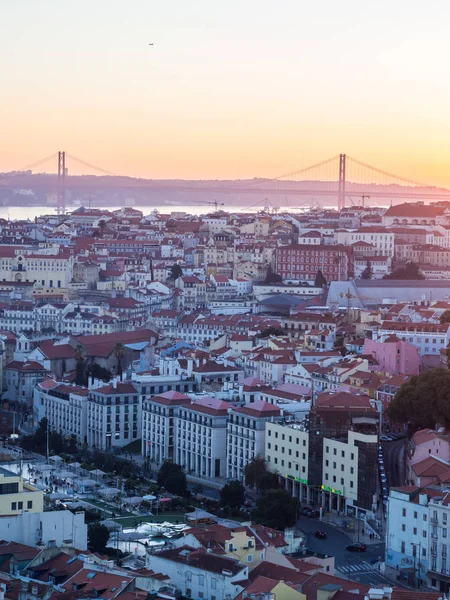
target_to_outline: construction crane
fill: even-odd
[[[199,203],[207,204],[216,206],[215,207],[215,212],[218,212],[218,206],[225,206],[225,204],[223,203],[221,203],[216,200],[213,201],[196,201]]]
[[[341,292],[339,295],[342,298],[346,298],[347,300],[347,317],[349,316],[350,310],[350,305],[351,299],[357,299],[357,296],[353,295],[350,290],[350,288],[348,288],[346,293]]]

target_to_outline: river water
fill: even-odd
[[[4,206],[0,208],[0,218],[14,220],[34,219],[36,217],[43,215],[52,215],[56,214],[55,208],[47,206]],[[155,209],[162,214],[181,213],[186,213],[192,215],[203,215],[214,211],[214,206],[209,207],[197,205],[172,205],[150,206],[136,206],[129,207],[131,208],[142,211],[144,215],[150,215]],[[231,205],[225,209],[229,212],[242,212],[242,208]],[[112,211],[117,210],[121,207],[115,206],[110,207],[91,207]],[[245,209],[245,212],[257,212],[260,208]],[[67,212],[75,211],[75,207],[70,207]],[[286,209],[280,207],[280,212]]]

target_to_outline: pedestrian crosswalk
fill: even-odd
[[[347,575],[352,573],[361,572],[378,572],[379,570],[380,563],[373,564],[367,561],[358,561],[338,566],[335,570],[343,575]]]

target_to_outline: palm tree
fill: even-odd
[[[125,355],[125,349],[123,344],[119,342],[115,345],[114,350],[114,354],[117,360],[116,373],[117,375],[121,376],[123,372],[122,365],[122,359]]]

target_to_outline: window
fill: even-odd
[[[417,535],[417,528],[413,528],[413,534],[416,535]]]
[[[27,508],[30,509],[33,507],[33,501],[28,501],[27,504]]]
[[[264,552],[261,552],[260,555],[260,560],[264,560]]]
[[[249,563],[253,561],[253,556],[252,554],[248,554],[247,557],[247,562],[249,562]]]
[[[402,524],[402,530],[403,532],[406,531],[406,525],[404,524]]]
[[[199,584],[200,586],[204,586],[204,575],[199,575]]]
[[[423,521],[426,522],[427,520],[427,516],[425,513],[423,516]]]
[[[211,581],[211,589],[217,589],[217,580],[213,578]]]
[[[406,517],[406,509],[404,508],[402,508],[402,516],[405,517]]]
[[[416,512],[415,510],[413,515],[416,520],[418,515],[417,511]]]
[[[352,481],[350,481],[350,488],[353,488],[354,486],[354,482]]]
[[[354,453],[351,453],[351,460],[354,460]]]
[[[336,455],[337,455],[337,450],[335,447],[333,450],[333,454]]]
[[[23,502],[21,501],[19,502],[18,503],[18,510],[22,510],[23,508]]]
[[[423,538],[425,538],[427,537],[427,533],[426,530],[423,530],[423,534],[422,532]]]
[[[17,510],[17,504],[16,502],[12,502],[11,505],[11,510],[13,511]]]
[[[403,540],[401,543],[401,553],[404,554],[405,552],[405,543]]]

